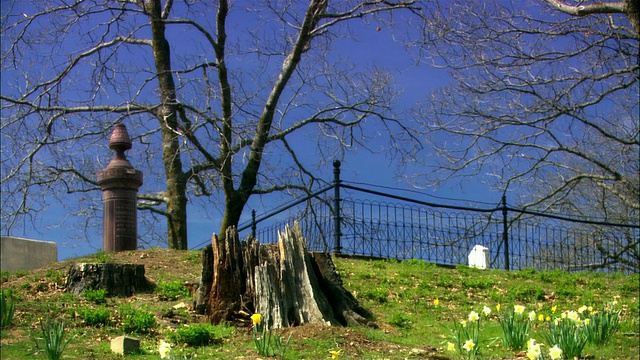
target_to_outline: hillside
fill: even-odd
[[[482,359],[504,359],[524,356],[524,352],[506,349],[500,339],[502,335],[497,319],[496,305],[500,304],[503,311],[519,303],[539,315],[557,317],[565,310],[574,310],[584,305],[599,309],[614,301],[616,309],[620,311],[620,327],[609,342],[598,346],[587,344],[582,356],[594,359],[638,359],[640,338],[638,332],[640,313],[638,295],[640,280],[638,275],[588,273],[570,274],[559,272],[480,270],[460,266],[454,269],[444,268],[418,261],[402,262],[377,260],[335,259],[345,285],[377,318],[378,329],[303,326],[279,331],[285,340],[291,333],[290,346],[285,355],[287,359],[331,359],[331,351],[340,351],[340,359],[453,359],[460,354],[447,351],[446,345],[451,339],[452,329],[472,311],[480,313],[485,305],[494,310],[483,322],[479,346]],[[91,257],[69,260],[35,271],[2,276],[2,289],[11,291],[16,303],[16,311],[11,326],[2,329],[1,359],[47,359],[45,355],[37,349],[33,340],[39,328],[39,319],[53,318],[63,321],[71,340],[62,359],[123,359],[109,352],[109,339],[123,334],[126,328],[142,341],[141,354],[125,356],[132,359],[158,359],[159,340],[168,340],[172,331],[185,325],[201,323],[205,320],[191,312],[190,284],[197,283],[200,270],[199,251],[177,251],[153,248],[147,250],[109,254],[97,254]],[[160,286],[152,293],[136,294],[129,298],[106,298],[103,302],[99,295],[79,296],[64,292],[66,272],[70,265],[77,262],[104,262],[145,264],[147,278]],[[254,347],[249,318],[245,323],[214,327],[216,340],[209,346],[187,347],[174,343],[174,349],[189,358],[248,359],[260,358]],[[531,335],[541,342],[541,335],[549,324],[533,321]],[[143,325],[132,331],[127,314],[134,314]]]

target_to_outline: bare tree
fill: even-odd
[[[452,85],[433,94],[420,110],[418,120],[425,124],[431,142],[441,158],[435,180],[442,181],[455,176],[482,175],[501,190],[516,190],[527,197],[523,201],[526,206],[544,209],[580,211],[586,215],[584,209],[595,204],[576,190],[581,186],[598,191],[607,191],[607,197],[638,211],[638,156],[640,143],[638,121],[638,61],[639,35],[629,24],[624,4],[618,3],[598,7],[581,2],[579,8],[589,8],[589,16],[573,17],[544,6],[545,2],[534,1],[527,3],[487,3],[483,7],[472,4],[452,4],[446,8],[438,8],[430,18],[429,34],[422,58],[451,69]],[[559,1],[548,1],[559,7]],[[593,10],[602,7],[601,13]]]
[[[434,92],[415,115],[424,125],[428,140],[437,156],[428,157],[434,171],[428,181],[437,183],[455,178],[487,182],[500,191],[512,193],[508,200],[517,202],[520,207],[546,212],[579,215],[583,218],[636,225],[640,216],[640,185],[638,174],[640,160],[639,56],[638,0],[614,2],[541,0],[521,2],[453,3],[432,9],[421,47],[423,60],[450,69],[452,80],[450,86]],[[627,229],[620,229],[617,245],[602,253],[610,264],[612,255],[622,261],[637,256],[638,236],[626,236]]]
[[[401,152],[401,142],[414,140],[406,125],[394,117],[391,106],[395,93],[392,79],[387,72],[354,66],[329,56],[333,40],[351,36],[349,23],[374,20],[381,23],[393,21],[396,11],[409,16],[419,11],[412,1],[347,1],[328,4],[327,0],[233,2],[221,1],[126,0],[34,2],[29,5],[2,2],[2,60],[3,86],[0,102],[2,109],[2,210],[3,232],[9,232],[22,218],[36,219],[43,201],[67,193],[97,192],[95,173],[103,168],[105,137],[116,123],[125,122],[136,137],[132,163],[145,172],[145,186],[139,197],[139,208],[151,211],[149,220],[166,219],[169,247],[177,249],[187,248],[187,200],[200,196],[215,197],[221,193],[224,202],[220,233],[238,221],[250,196],[278,191],[307,192],[319,184],[310,161],[300,156],[311,140],[324,152],[366,146],[368,139],[380,129],[387,129],[385,137]],[[78,207],[77,211],[86,217],[87,207]]]

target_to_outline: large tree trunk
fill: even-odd
[[[250,238],[241,244],[233,227],[228,230],[224,239],[220,241],[213,235],[213,257],[203,254],[203,274],[196,298],[196,309],[204,310],[212,322],[244,320],[253,312],[262,314],[268,327],[275,328],[306,324],[337,325],[357,325],[376,326],[371,320],[373,315],[360,305],[354,297],[344,288],[341,280],[329,255],[318,253],[311,254],[307,251],[305,240],[297,223],[292,228],[286,227],[279,237],[278,243],[260,245],[256,239]],[[213,284],[207,284],[211,267],[213,267]],[[201,303],[205,299],[209,299],[207,304]],[[207,291],[210,296],[202,296]]]

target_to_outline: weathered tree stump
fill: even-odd
[[[219,241],[216,235],[213,236],[211,250],[203,249],[203,274],[196,298],[195,308],[208,315],[212,322],[233,321],[255,311],[262,314],[269,328],[275,328],[305,324],[340,325],[357,325],[374,326],[371,313],[360,305],[356,299],[345,289],[332,261],[328,254],[308,252],[299,226],[296,222],[293,228],[288,227],[281,233],[276,244],[259,244],[257,240],[251,237],[241,244],[234,228],[228,230],[224,240]],[[212,256],[207,255],[207,251],[211,251]]]
[[[108,296],[122,296],[127,297],[139,292],[145,292],[153,289],[153,284],[146,279],[144,265],[136,264],[91,263],[79,263],[71,266],[68,272],[66,286],[66,290],[79,295],[83,292],[90,289],[94,290],[105,289]]]
[[[212,237],[213,265],[213,281],[210,292],[208,312],[211,322],[218,323],[231,319],[234,312],[240,308],[241,304],[241,298],[245,291],[245,276],[243,265],[241,247],[235,228],[229,228],[224,239],[220,240],[215,233]]]

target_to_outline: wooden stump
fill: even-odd
[[[341,280],[329,255],[320,253],[310,254],[306,248],[306,243],[297,222],[292,229],[288,225],[280,235],[278,243],[260,245],[256,239],[250,238],[240,244],[237,234],[233,228],[227,231],[224,241],[219,241],[214,233],[212,248],[213,257],[203,254],[203,274],[196,298],[195,308],[203,309],[212,322],[233,321],[255,312],[262,314],[268,327],[275,328],[305,324],[340,325],[362,325],[375,327],[372,314],[360,305],[354,297],[344,288]],[[210,286],[204,279],[212,278],[208,274],[211,268],[214,275]],[[208,298],[208,304],[203,303],[204,298]],[[209,297],[202,295],[208,291]]]
[[[135,293],[149,291],[153,289],[153,284],[146,279],[144,265],[136,264],[87,263],[79,263],[71,266],[68,272],[66,286],[66,290],[79,295],[83,292],[90,289],[94,290],[105,289],[108,296],[121,296],[128,297]]]
[[[241,298],[245,291],[245,275],[243,267],[241,248],[237,233],[233,227],[227,229],[225,238],[221,240],[214,233],[212,237],[213,267],[213,281],[210,292],[208,315],[212,323],[219,323],[231,320],[235,312],[238,311],[241,305]]]

